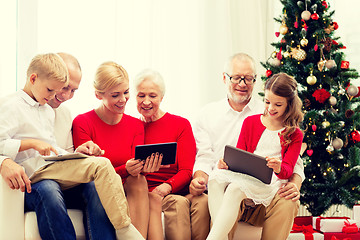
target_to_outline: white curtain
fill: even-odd
[[[83,70],[83,80],[78,91],[73,99],[66,103],[71,109],[74,115],[87,111],[98,106],[99,102],[95,97],[92,83],[95,70],[102,62],[111,60],[123,65],[130,75],[130,82],[139,71],[145,68],[152,68],[159,71],[164,77],[167,89],[162,105],[163,109],[172,113],[182,115],[192,121],[203,104],[225,97],[225,89],[222,80],[223,65],[228,56],[236,52],[247,52],[258,62],[266,60],[273,49],[270,44],[274,39],[274,1],[260,0],[196,0],[135,0],[131,1],[121,0],[79,0],[75,1],[69,0],[58,1],[52,0],[18,0],[17,70],[18,80],[17,88],[23,88],[27,64],[36,53],[65,51],[78,58]],[[135,96],[132,93],[126,112],[137,117]],[[260,90],[262,86],[260,76],[265,72],[258,63],[258,82],[254,91]]]

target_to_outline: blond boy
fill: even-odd
[[[77,160],[71,160],[52,162],[44,161],[43,156],[54,154],[66,154],[65,150],[57,146],[54,134],[54,112],[50,106],[46,104],[59,91],[68,84],[68,72],[65,64],[61,57],[56,54],[51,53],[34,56],[27,71],[27,80],[24,89],[19,91],[8,99],[0,107],[1,114],[0,119],[0,163],[13,159],[15,163],[25,168],[25,180],[28,176],[32,184],[44,179],[51,179],[57,181],[64,190],[82,183],[94,181],[98,194],[106,212],[116,231],[117,239],[143,239],[141,235],[133,226],[129,217],[128,207],[121,180],[108,159],[97,157],[90,157]],[[26,181],[27,192],[31,191],[30,182]]]

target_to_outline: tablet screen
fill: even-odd
[[[168,143],[151,144],[143,145],[139,145],[135,147],[135,159],[139,159],[144,160],[153,153],[162,153],[163,157],[161,165],[175,164],[176,159],[177,143],[175,142],[170,142]]]

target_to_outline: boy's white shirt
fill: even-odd
[[[27,94],[23,90],[19,90],[18,92],[8,98],[5,102],[0,105],[0,155],[2,159],[10,158],[25,168],[26,174],[30,177],[32,173],[41,167],[51,163],[44,160],[40,154],[34,149],[29,149],[25,151],[19,152],[21,144],[21,139],[37,139],[48,143],[54,147],[58,152],[60,154],[65,154],[68,152],[57,146],[54,134],[54,126],[55,114],[53,109],[48,104],[40,105]]]

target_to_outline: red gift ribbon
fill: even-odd
[[[345,226],[342,228],[342,232],[347,233],[356,233],[358,232],[358,228],[356,224],[357,223],[350,224],[349,220],[348,219],[344,222]]]
[[[316,228],[314,228],[320,231],[320,221],[323,219],[349,219],[349,217],[323,217],[319,216],[316,220]]]
[[[313,233],[315,232],[312,226],[313,225],[299,226],[295,224],[293,224],[293,227],[291,232],[294,233],[303,233],[305,236],[305,240],[314,240]]]
[[[332,240],[339,240],[336,236],[332,236],[331,239]],[[353,240],[350,238],[344,238],[341,240]]]

